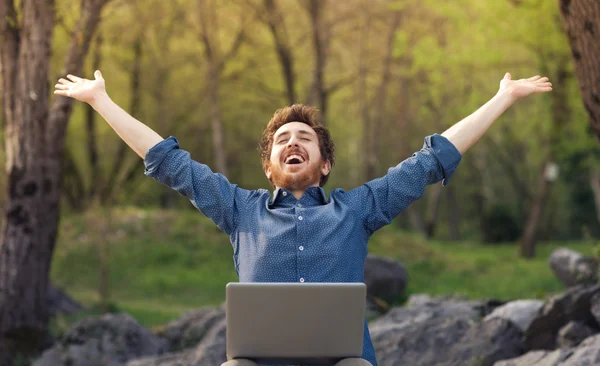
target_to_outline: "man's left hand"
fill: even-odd
[[[512,80],[511,74],[507,72],[500,83],[500,87],[498,93],[506,92],[515,98],[515,99],[527,96],[531,94],[538,94],[552,91],[552,85],[549,81],[548,77],[542,77],[538,75],[527,79]]]

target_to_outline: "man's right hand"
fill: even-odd
[[[90,80],[71,75],[66,75],[67,79],[60,78],[55,86],[54,94],[70,97],[90,104],[100,95],[106,93],[105,85],[105,81],[102,76],[100,71],[96,70],[94,74],[95,80]]]

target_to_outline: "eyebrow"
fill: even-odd
[[[312,133],[306,130],[300,130],[299,129],[298,134],[303,135],[307,135],[312,137],[313,135]],[[281,133],[280,134],[275,136],[274,139],[277,139],[283,136],[286,136],[290,134],[290,131],[286,131]]]

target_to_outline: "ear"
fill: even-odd
[[[265,170],[264,170],[267,177],[269,181],[271,180],[271,176],[272,174],[270,166],[270,163],[269,166],[266,167]]]
[[[331,164],[329,160],[326,160],[322,163],[321,168],[321,174],[325,176],[329,174],[331,170]]]

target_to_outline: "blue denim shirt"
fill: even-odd
[[[425,138],[424,147],[396,166],[389,169],[387,174],[348,191],[333,189],[328,200],[323,188],[310,186],[298,201],[287,189],[278,189],[272,194],[266,189],[247,190],[229,182],[223,175],[212,172],[208,166],[192,160],[189,153],[179,148],[178,140],[171,136],[151,148],[145,156],[145,174],[170,187],[189,199],[195,207],[208,217],[229,236],[232,245],[235,269],[241,282],[364,282],[364,265],[368,250],[368,240],[373,233],[390,222],[412,202],[424,195],[425,186],[441,181],[445,186],[461,160],[461,154],[449,140],[437,134]],[[362,357],[376,366],[376,357],[365,319],[363,352]]]

